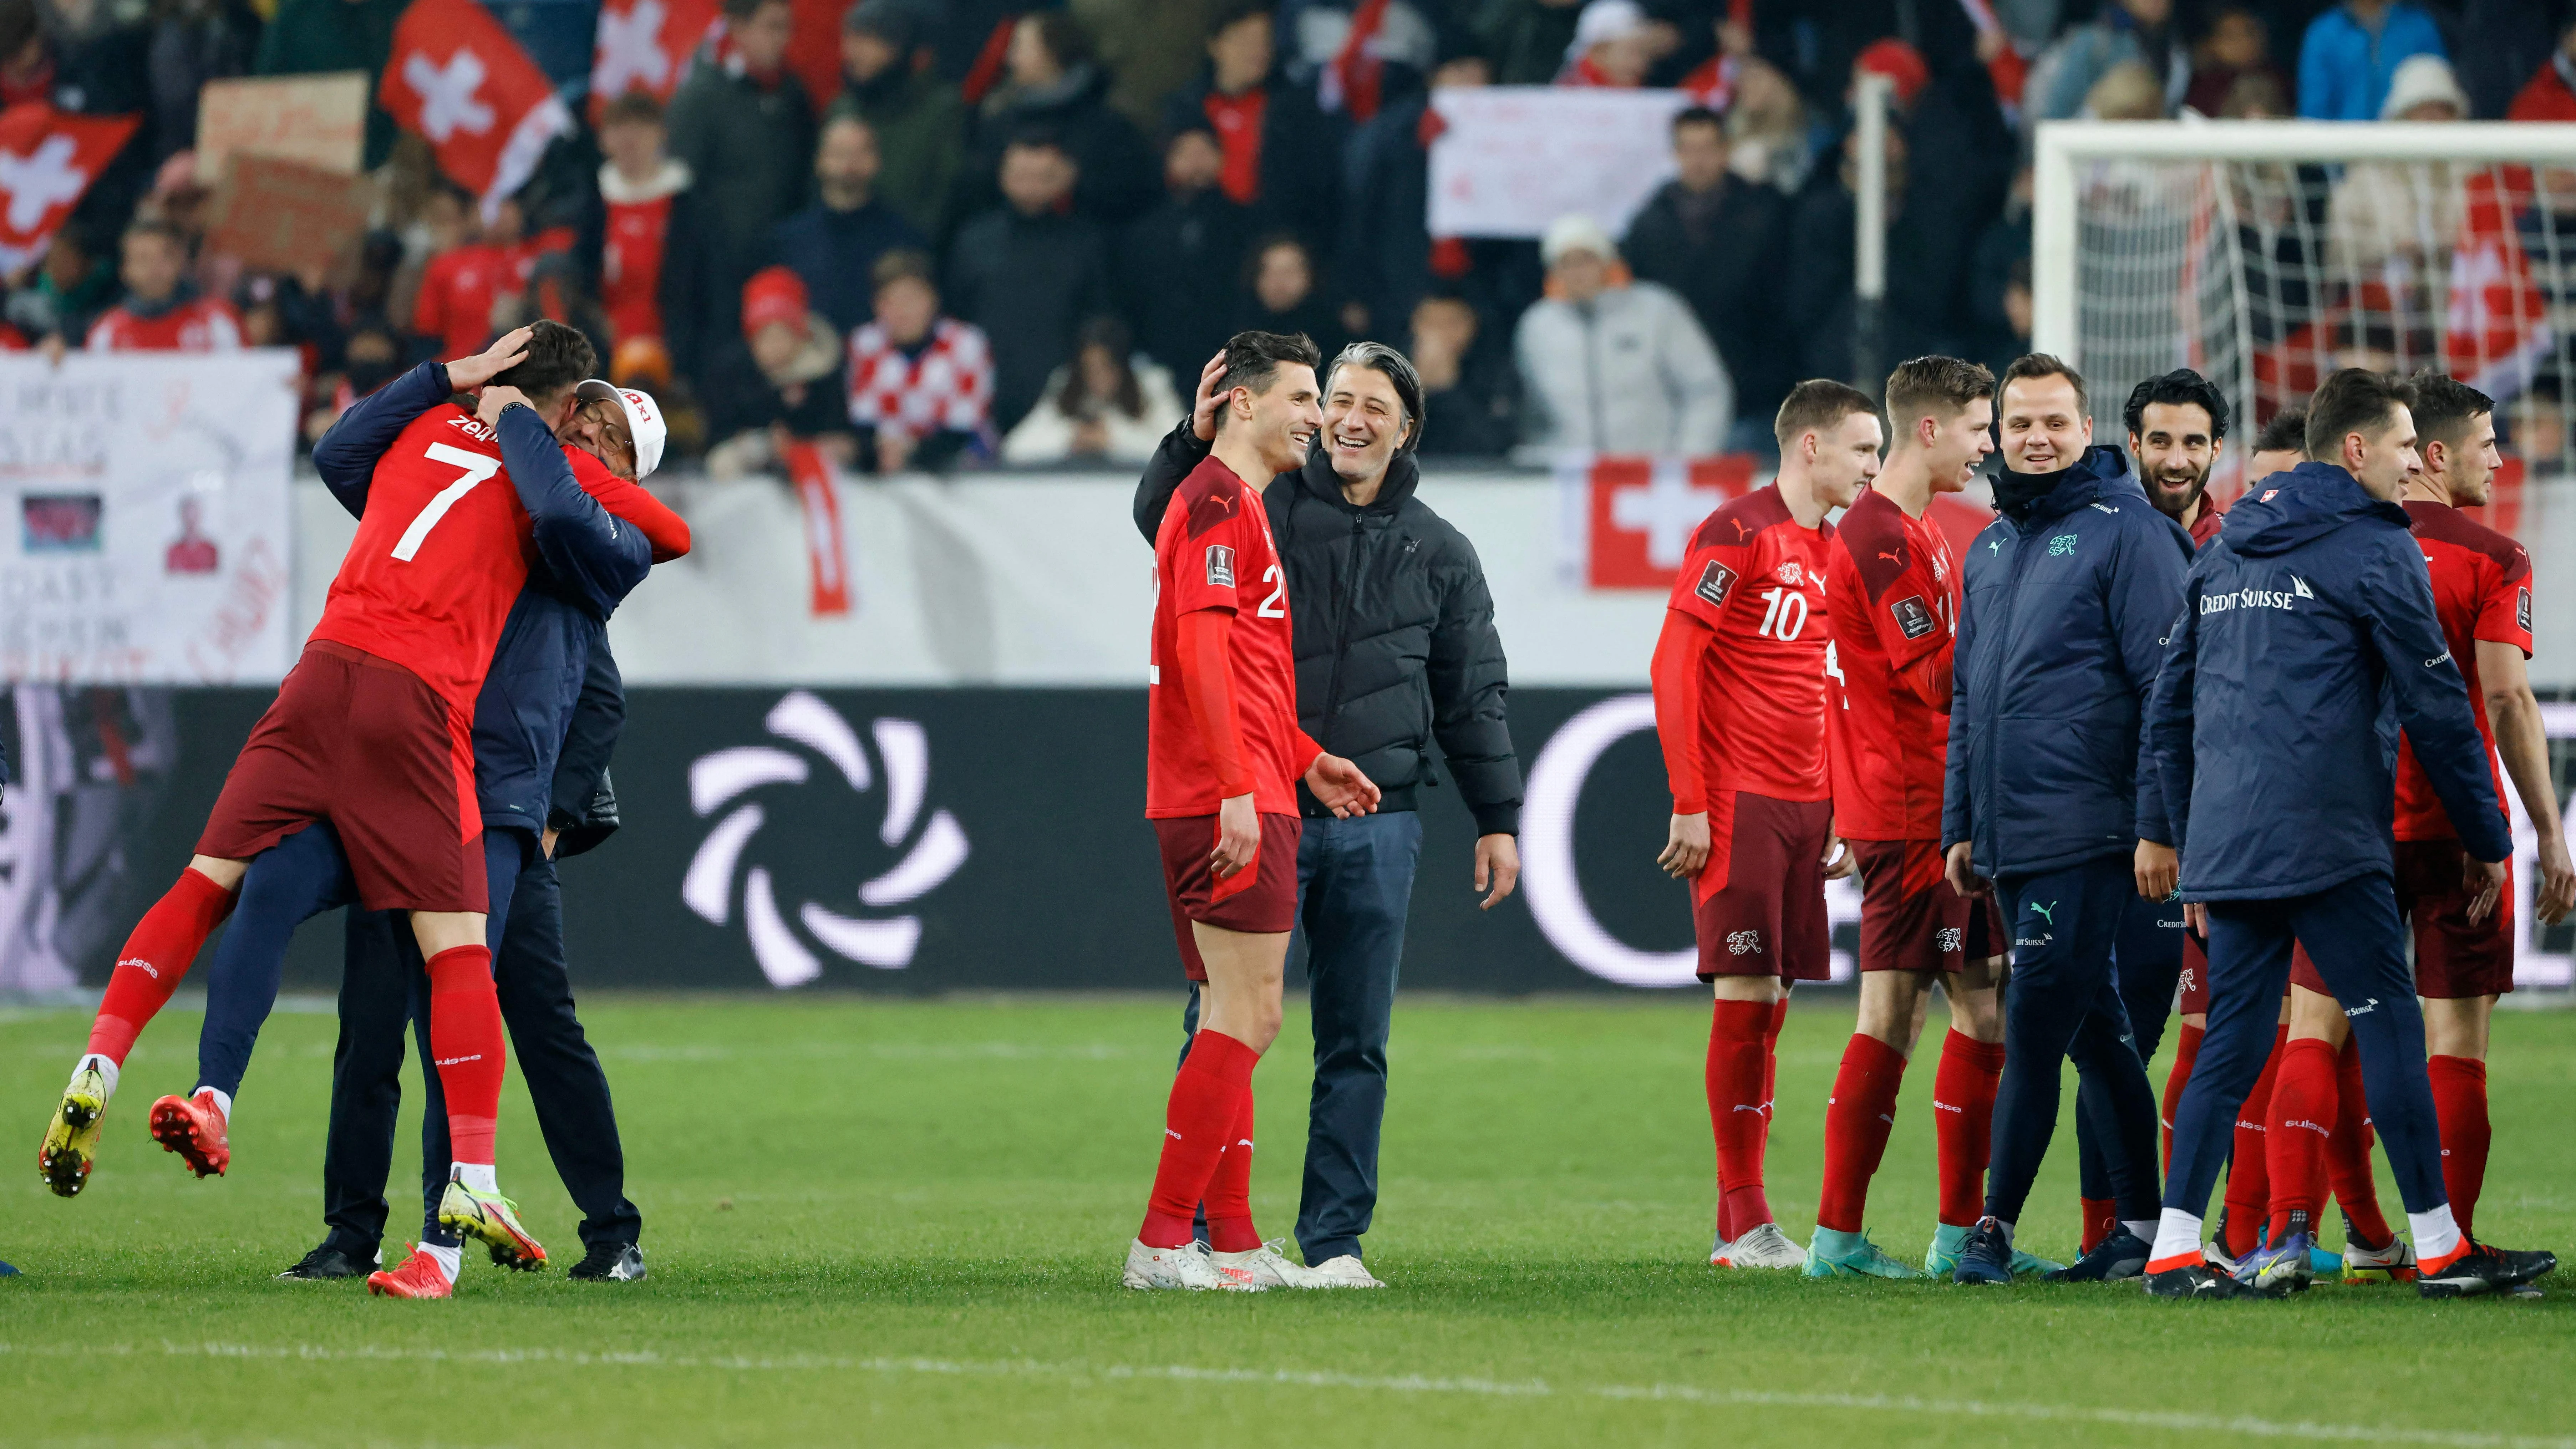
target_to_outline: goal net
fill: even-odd
[[[2217,481],[2231,484],[2257,429],[2283,407],[2301,405],[2320,379],[2340,367],[2444,371],[2495,396],[2508,471],[2504,481],[2565,475],[2571,468],[2571,405],[2576,389],[2576,126],[2515,123],[2069,122],[2041,126],[2035,152],[2032,270],[2033,346],[2069,359],[2086,376],[2099,441],[2123,441],[2122,404],[2137,381],[2185,365],[2205,374],[2232,402],[2237,440]]]

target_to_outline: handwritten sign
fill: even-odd
[[[206,247],[210,252],[237,257],[254,269],[297,272],[327,268],[348,251],[365,228],[368,214],[363,179],[295,162],[239,152],[233,156],[218,190]]]
[[[371,79],[364,71],[327,74],[209,81],[202,89],[196,156],[199,176],[211,184],[222,179],[228,159],[240,153],[292,161],[344,175],[356,175],[360,168]]]
[[[1432,103],[1445,127],[1430,146],[1428,226],[1434,236],[1538,238],[1559,215],[1587,214],[1616,237],[1672,173],[1670,118],[1693,101],[1681,91],[1535,87],[1485,87],[1440,89]]]

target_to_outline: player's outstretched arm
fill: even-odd
[[[2576,907],[2576,867],[2572,867],[2548,762],[2547,740],[2536,699],[2528,682],[2526,658],[2518,644],[2480,639],[2475,644],[2479,672],[2497,752],[2535,828],[2541,877],[2534,912],[2542,924],[2556,925]]]
[[[1349,759],[1318,751],[1301,777],[1310,792],[1338,818],[1350,818],[1377,811],[1381,796],[1379,788]]]

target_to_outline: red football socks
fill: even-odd
[[[2337,1115],[2325,1147],[2329,1183],[2346,1218],[2348,1234],[2361,1247],[2374,1250],[2385,1248],[2395,1237],[2380,1208],[2370,1158],[2373,1141],[2357,1042],[2347,1038],[2337,1062]]]
[[[1982,1214],[1987,1160],[1991,1145],[1991,1118],[2005,1051],[2001,1043],[1982,1043],[1954,1029],[1946,1034],[1933,1088],[1939,1181],[1939,1221],[1947,1226],[1972,1226]]]
[[[1260,1248],[1262,1240],[1254,1224],[1249,1203],[1249,1189],[1253,1155],[1254,1121],[1253,1095],[1247,1084],[1241,1095],[1240,1112],[1224,1146],[1206,1193],[1205,1204],[1210,1246],[1218,1252],[1243,1252]]]
[[[2079,1198],[2082,1222],[2079,1252],[2089,1254],[2104,1241],[2118,1225],[2116,1200]]]
[[[2169,1173],[2174,1123],[2180,1100],[2187,1085],[2205,1029],[2186,1023],[2179,1025],[2176,1047],[2176,1056],[2162,1094],[2160,1124],[2164,1167]]]
[[[494,1164],[494,1143],[498,1108],[505,1071],[506,1038],[493,978],[491,952],[483,945],[468,945],[445,950],[428,960],[431,1047],[447,1108],[452,1158],[457,1163]]]
[[[1776,1014],[1771,1003],[1718,1000],[1714,1006],[1706,1079],[1720,1185],[1719,1236],[1729,1241],[1772,1219],[1763,1187],[1763,1163],[1768,1124],[1766,1084],[1771,1070],[1770,1029]]]
[[[2445,1190],[2455,1220],[2462,1235],[2472,1235],[2475,1207],[2482,1188],[2491,1139],[2486,1066],[2482,1060],[2453,1056],[2432,1056],[2426,1061],[2438,1118]]]
[[[1178,1248],[1191,1242],[1197,1205],[1207,1196],[1234,1126],[1244,1115],[1257,1053],[1240,1041],[1205,1028],[1197,1032],[1167,1100],[1166,1134],[1139,1240],[1152,1248]]]
[[[1844,1232],[1861,1232],[1870,1182],[1880,1164],[1890,1132],[1906,1061],[1892,1045],[1857,1032],[1846,1047],[1828,1106],[1823,1177],[1817,1217],[1818,1225]]]
[[[2313,1224],[2321,1207],[2324,1151],[2336,1114],[2336,1049],[2323,1039],[2303,1038],[2287,1042],[2280,1057],[2267,1111],[2269,1129],[2266,1150],[2270,1197],[2270,1237],[2275,1244],[2287,1238],[2293,1213],[2304,1213]]]
[[[2269,1106],[2286,1039],[2287,1025],[2277,1025],[2274,1047],[2248,1097],[2240,1107],[2235,1124],[2232,1155],[2224,1201],[2227,1209],[2227,1241],[2223,1248],[2230,1258],[2241,1257],[2256,1246],[2270,1211],[2270,1187],[2267,1155]]]
[[[167,1003],[209,935],[229,915],[237,897],[191,867],[182,871],[177,882],[141,917],[120,952],[93,1024],[86,1049],[122,1065],[137,1035]]]

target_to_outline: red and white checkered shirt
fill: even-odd
[[[973,325],[943,318],[934,322],[929,344],[912,357],[890,340],[881,326],[871,321],[852,332],[849,345],[850,418],[861,427],[896,430],[916,438],[943,431],[976,433],[987,427],[993,396],[993,367],[986,335]]]

